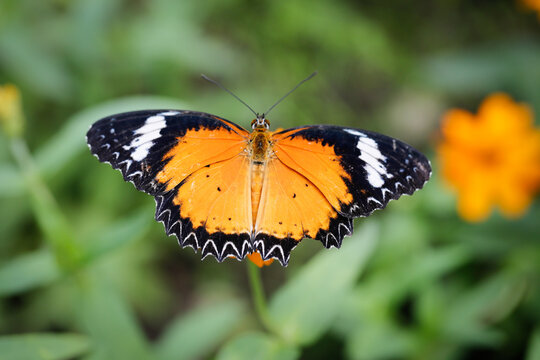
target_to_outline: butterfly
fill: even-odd
[[[229,256],[241,260],[248,254],[259,253],[263,260],[275,258],[285,267],[288,263],[291,251],[305,237],[319,240],[327,248],[340,247],[344,237],[353,234],[353,218],[369,216],[374,210],[384,208],[390,200],[397,199],[403,194],[410,194],[423,187],[430,177],[431,169],[429,160],[414,148],[396,139],[370,131],[329,125],[308,125],[272,132],[265,114],[257,114],[251,125],[251,132],[221,117],[202,112],[183,110],[144,110],[113,115],[94,122],[87,134],[87,142],[92,153],[100,160],[121,171],[125,180],[133,183],[137,189],[153,196],[156,202],[155,220],[162,222],[168,235],[175,234],[181,247],[189,246],[201,252],[203,258],[211,254],[220,262]]]

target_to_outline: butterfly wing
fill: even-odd
[[[95,123],[87,133],[87,141],[91,151],[100,161],[110,163],[112,167],[121,171],[125,180],[131,182],[140,190],[154,196],[156,200],[156,220],[164,223],[167,234],[175,234],[181,245],[201,249],[203,257],[212,254],[220,261],[230,254],[241,260],[251,249],[250,237],[252,226],[249,178],[249,161],[244,154],[249,136],[248,132],[231,122],[209,114],[187,111],[151,110],[118,114],[103,119]]]
[[[422,187],[432,174],[430,164],[426,157],[410,146],[396,139],[376,133],[357,129],[321,125],[289,129],[273,134],[274,158],[269,161],[266,178],[263,188],[260,208],[255,228],[256,236],[254,244],[264,258],[277,257],[282,263],[286,263],[291,249],[305,236],[320,240],[327,247],[340,246],[343,237],[352,233],[352,218],[370,215],[374,210],[384,208],[390,200],[397,199],[404,194],[411,194]],[[283,224],[283,231],[273,228],[280,220]],[[286,223],[279,219],[284,217],[291,220]]]

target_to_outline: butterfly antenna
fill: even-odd
[[[227,92],[239,101],[249,109],[254,115],[258,117],[259,115],[246,103],[237,96],[231,91],[218,82],[210,78],[203,74],[201,74],[201,77],[206,80],[216,85]]]
[[[288,92],[282,97],[265,112],[263,113],[263,117],[264,117],[277,105],[283,100],[300,86],[304,83],[312,78],[316,75],[317,75],[317,72],[315,71],[307,77],[298,83],[293,89]]]

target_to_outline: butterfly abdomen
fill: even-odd
[[[257,216],[262,191],[264,175],[266,164],[264,163],[260,164],[252,162],[251,169],[251,197],[252,215],[253,227],[255,227],[255,223]]]
[[[251,198],[252,212],[253,226],[255,226],[262,190],[265,171],[266,171],[267,161],[270,156],[272,149],[269,132],[262,128],[256,128],[250,135],[249,146],[249,150],[251,165]]]

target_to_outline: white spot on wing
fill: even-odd
[[[383,175],[387,178],[394,177],[388,173],[385,164],[387,158],[381,153],[375,140],[371,139],[365,134],[353,129],[345,129],[345,131],[353,135],[359,136],[357,144],[357,147],[360,151],[360,159],[365,162],[364,168],[367,173],[367,181],[374,187],[379,188],[383,186],[385,181],[384,182]]]
[[[362,137],[366,137],[367,136],[363,133],[359,131],[352,129],[344,129],[344,131],[348,133],[353,135]]]
[[[165,126],[165,120],[164,116],[160,115],[156,115],[148,118],[143,126],[135,131],[136,134],[146,134],[153,131],[158,130],[159,130]]]
[[[151,148],[153,144],[154,143],[150,142],[149,143],[145,143],[137,147],[136,150],[131,153],[131,156],[134,160],[139,161],[143,160],[148,154],[150,148]]]
[[[180,114],[180,112],[178,111],[166,111],[168,112],[163,112],[157,115],[168,116],[172,116]]]
[[[361,137],[358,142],[357,146],[360,150],[369,154],[374,158],[379,160],[386,161],[386,157],[379,151],[377,143],[372,139],[367,137]]]
[[[379,188],[384,184],[384,181],[379,173],[371,167],[370,166],[366,166],[364,167],[368,173],[367,179],[370,184],[374,187]]]
[[[124,146],[124,150],[134,149],[131,153],[131,158],[136,161],[140,161],[147,157],[150,148],[154,145],[153,140],[154,140],[160,137],[160,132],[166,125],[165,117],[162,115],[155,115],[148,118],[143,126],[134,131],[134,135],[139,135],[132,140],[129,146]]]
[[[361,151],[359,158],[367,164],[364,167],[368,175],[367,178],[368,182],[373,186],[379,188],[385,183],[381,175],[388,175],[385,167],[382,161],[386,161],[386,157],[381,154],[375,141],[367,137],[360,137],[356,147]]]

